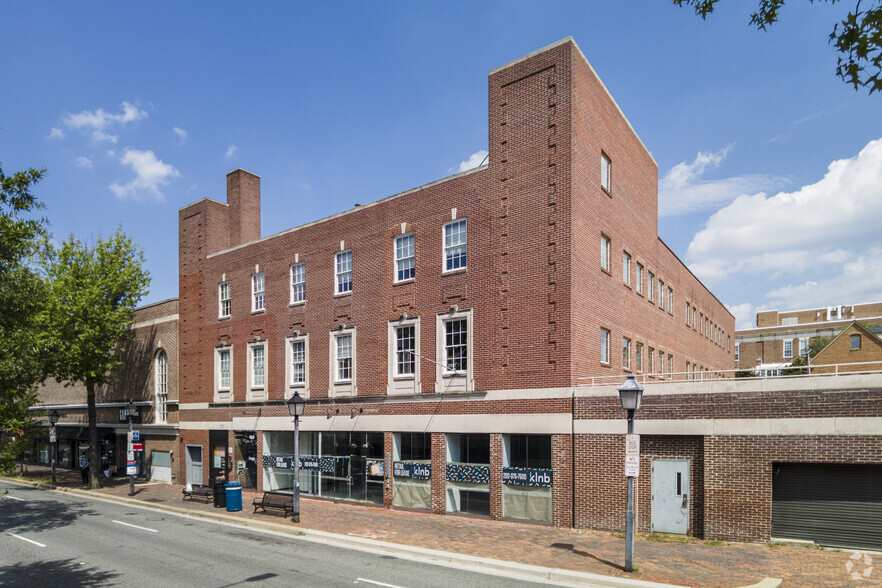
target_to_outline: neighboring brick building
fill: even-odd
[[[489,161],[488,165],[267,237],[260,236],[260,177],[238,169],[227,176],[227,203],[204,199],[180,209],[181,450],[180,478],[201,484],[218,475],[238,478],[251,488],[291,489],[292,421],[283,402],[296,391],[309,400],[302,423],[301,454],[315,458],[305,462],[300,487],[309,495],[405,507],[549,521],[564,527],[587,521],[573,512],[573,388],[604,382],[617,385],[632,371],[646,382],[710,376],[714,370],[732,370],[734,318],[657,237],[657,165],[573,41],[568,38],[489,73]]]
[[[735,332],[736,369],[777,373],[787,366],[796,358],[805,356],[811,340],[816,338],[833,339],[856,320],[860,320],[868,328],[876,334],[882,333],[882,302],[833,306],[810,309],[780,312],[776,310],[758,312],[756,320],[757,328]]]
[[[854,321],[846,328],[811,360],[813,374],[861,372],[882,370],[882,340],[869,329],[857,321]]]
[[[178,300],[172,299],[136,308],[133,322],[134,338],[123,353],[124,366],[115,374],[116,382],[96,389],[97,422],[103,469],[115,469],[120,476],[125,474],[128,425],[125,408],[131,399],[139,410],[133,421],[143,443],[143,450],[135,453],[139,476],[166,482],[176,481],[175,453],[178,429]],[[59,411],[60,419],[57,428],[59,466],[76,468],[79,456],[86,452],[89,443],[86,390],[83,384],[68,386],[50,379],[39,389],[39,404],[34,408]],[[42,452],[42,460],[48,462],[48,452]]]

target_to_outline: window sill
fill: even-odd
[[[218,321],[221,322],[229,321],[231,320],[231,316],[229,315],[225,316],[220,316],[218,317]]]
[[[600,186],[602,190],[608,197],[612,198],[612,196],[611,191],[602,185]]]
[[[289,303],[289,307],[291,307],[302,306],[306,304],[306,300],[302,300],[304,301],[291,302]]]
[[[411,278],[409,279],[398,281],[393,281],[393,286],[398,286],[402,285],[411,284],[415,282],[415,278]]]
[[[608,276],[612,276],[611,271],[601,266],[600,268],[602,272],[608,275]]]
[[[447,270],[446,269],[442,271],[442,276],[453,275],[457,274],[464,273],[466,272],[468,268],[466,267],[462,267],[458,268]]]
[[[258,310],[253,310],[251,311],[251,315],[253,315],[264,314],[266,311],[266,309],[262,309]]]
[[[397,375],[393,376],[393,380],[396,381],[412,381],[416,378],[414,374],[409,374],[407,375]]]
[[[349,291],[340,293],[336,293],[334,296],[334,298],[340,298],[348,296],[351,296],[352,292],[351,290]]]

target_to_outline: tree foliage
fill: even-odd
[[[95,388],[115,381],[115,373],[122,365],[121,352],[132,337],[131,325],[136,303],[147,291],[149,280],[141,248],[119,229],[107,240],[98,239],[91,246],[71,236],[60,246],[51,248],[44,259],[44,266],[50,289],[45,320],[51,327],[54,359],[53,374],[59,382],[82,383],[86,386],[89,424],[91,487],[98,488],[99,459],[95,402]]]
[[[34,412],[27,409],[35,400],[35,384],[44,379],[49,369],[46,339],[40,318],[44,308],[46,286],[38,271],[37,258],[45,242],[45,219],[35,215],[44,207],[32,193],[33,186],[45,175],[45,170],[31,169],[6,176],[0,164],[0,473],[8,471],[27,433],[34,430]]]
[[[841,22],[835,24],[828,38],[830,44],[834,46],[839,53],[836,70],[836,75],[856,89],[868,88],[870,94],[882,89],[882,0],[854,0],[855,6]],[[765,30],[772,24],[778,21],[780,8],[785,4],[785,0],[759,0],[758,10],[751,14],[750,24],[755,26],[760,30]],[[696,14],[705,20],[712,12],[718,0],[672,0],[678,6],[688,5],[693,7]],[[811,3],[827,2],[834,4],[840,0],[810,0]]]

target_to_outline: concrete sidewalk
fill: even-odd
[[[301,500],[301,524],[294,524],[277,514],[253,513],[250,504],[255,492],[243,491],[243,511],[227,512],[201,500],[182,500],[181,486],[152,483],[137,483],[135,497],[128,497],[128,478],[110,478],[101,490],[85,491],[77,471],[58,470],[58,488],[111,500],[134,502],[171,511],[285,532],[302,533],[311,539],[348,543],[355,547],[426,559],[443,560],[454,564],[499,569],[514,574],[521,572],[535,578],[576,585],[598,585],[598,579],[609,585],[639,585],[650,582],[688,586],[729,587],[754,585],[775,586],[768,578],[783,578],[782,586],[845,586],[854,584],[849,572],[866,570],[864,560],[851,560],[852,552],[814,549],[809,547],[706,543],[695,539],[680,543],[678,537],[637,537],[635,549],[636,573],[628,574],[623,571],[624,539],[616,534],[560,529],[549,526],[488,520],[480,518],[388,510],[378,507],[338,503],[306,498]],[[45,483],[48,479],[49,468],[29,465],[30,478]],[[882,569],[858,582],[863,586],[882,586]]]

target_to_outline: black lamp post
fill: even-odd
[[[296,523],[300,523],[300,500],[299,459],[299,418],[304,412],[306,402],[296,390],[291,398],[286,402],[290,413],[294,418],[294,481],[292,511],[292,522]]]
[[[50,439],[52,446],[50,450],[50,458],[51,468],[52,484],[56,484],[56,472],[57,450],[57,438],[56,425],[59,420],[60,416],[57,410],[53,410],[49,413],[50,433]]]
[[[128,444],[127,451],[132,457],[132,461],[134,461],[133,436],[133,419],[137,411],[136,407],[133,401],[130,400],[126,408],[126,413],[129,426]],[[129,475],[129,496],[134,496],[134,470]],[[127,470],[128,468],[128,462],[127,464]]]
[[[618,389],[622,408],[627,411],[628,427],[627,425],[628,435],[634,435],[634,412],[640,408],[644,389],[636,380],[633,374],[629,374],[625,382]],[[626,542],[625,553],[625,571],[630,573],[633,569],[634,535],[634,475],[627,475],[634,472],[626,472],[627,480]]]

